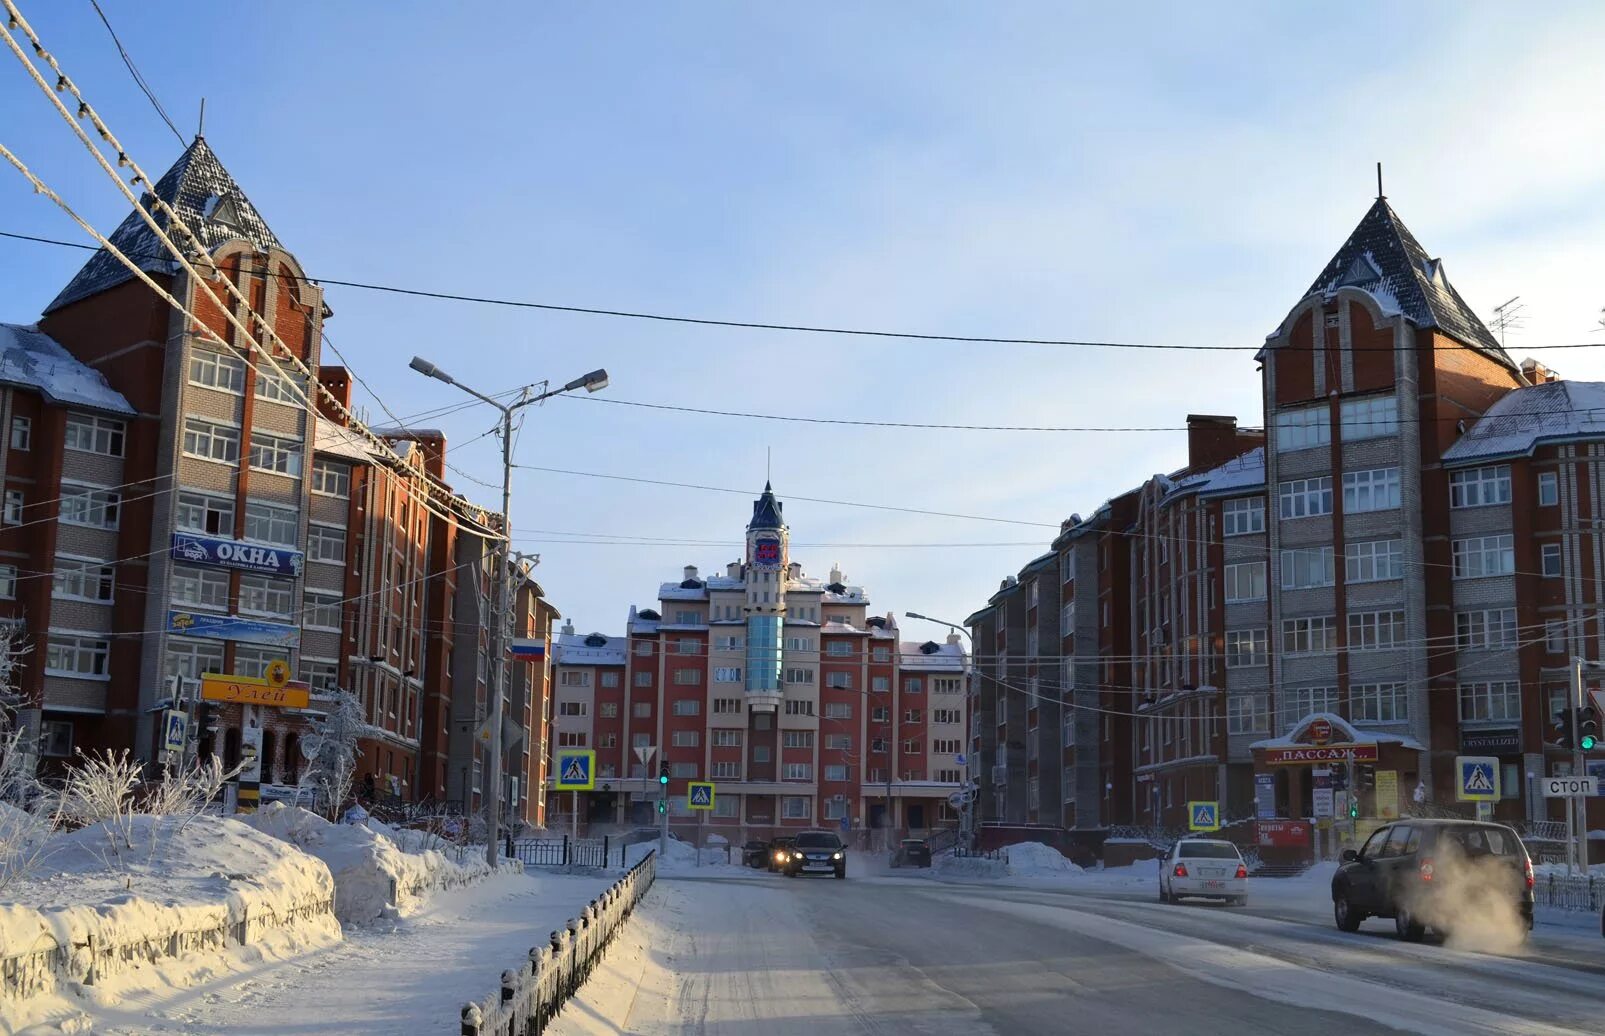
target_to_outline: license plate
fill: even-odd
[[[810,863],[803,868],[806,870],[830,870],[833,868],[828,864],[822,864]]]
[[[1219,880],[1207,880],[1203,882],[1205,888],[1212,889],[1217,889],[1224,888],[1226,882]]]

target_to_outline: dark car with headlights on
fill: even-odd
[[[783,867],[783,872],[789,877],[796,877],[801,874],[833,874],[838,880],[846,877],[845,848],[837,835],[829,831],[818,830],[799,832],[790,851],[790,857]]]
[[[896,868],[905,866],[918,867],[931,867],[932,858],[929,843],[923,839],[903,839],[891,857],[890,866]]]
[[[771,857],[770,843],[760,839],[753,839],[745,842],[742,848],[742,864],[752,868],[766,868]]]
[[[767,869],[771,872],[779,872],[783,870],[790,859],[791,852],[795,841],[794,836],[778,836],[770,841],[768,846]]]

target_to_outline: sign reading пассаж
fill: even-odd
[[[171,552],[173,558],[178,560],[278,575],[299,576],[302,572],[304,560],[302,552],[286,547],[250,543],[189,533],[173,533]]]
[[[1281,765],[1309,763],[1354,761],[1359,762],[1373,762],[1379,757],[1376,744],[1335,744],[1322,747],[1313,746],[1290,748],[1274,748],[1264,749],[1264,760],[1266,764]]]

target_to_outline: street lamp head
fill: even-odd
[[[596,392],[608,386],[609,378],[605,369],[597,369],[566,384],[563,388],[565,392],[583,388],[590,392]]]
[[[414,356],[409,365],[412,369],[426,376],[439,380],[448,384],[453,384],[453,380],[448,374],[432,363],[419,356]]]

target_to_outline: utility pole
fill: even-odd
[[[511,487],[513,415],[517,411],[555,396],[581,388],[593,393],[607,386],[609,379],[605,369],[595,370],[558,388],[531,395],[532,386],[522,387],[518,402],[508,405],[458,382],[440,368],[416,355],[408,366],[424,375],[457,387],[495,408],[501,413],[502,495],[502,536],[496,551],[496,564],[493,576],[493,596],[495,612],[491,628],[490,647],[495,674],[489,707],[490,741],[485,794],[487,821],[487,861],[494,870],[499,860],[503,748],[502,739],[503,711],[507,696],[510,668],[507,656],[506,630],[511,617],[512,566],[510,501]]]

